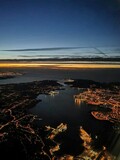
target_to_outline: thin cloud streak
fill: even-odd
[[[66,50],[64,49],[68,50],[66,49],[72,49],[85,48],[93,48],[91,47],[58,47],[54,48],[36,48],[22,49],[16,49],[4,50],[1,51],[5,51],[11,51],[9,52],[14,51],[12,52],[16,51],[14,52],[18,51],[17,52],[21,51],[19,52],[24,51],[49,51],[62,50]]]
[[[20,52],[24,51],[28,52],[26,51],[52,51],[63,50],[76,49],[93,49],[98,50],[96,49],[100,47],[93,47],[95,46],[91,47],[87,46],[89,47],[80,46],[82,47],[60,47],[46,48],[33,48],[19,49],[14,49],[0,50],[3,51],[7,51],[10,52],[8,51],[12,52],[11,51],[15,52],[13,51],[17,52],[21,51]]]

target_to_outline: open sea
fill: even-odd
[[[65,70],[59,69],[50,69],[32,68],[15,68],[17,69],[11,68],[3,68],[5,69],[0,68],[0,72],[3,72],[10,71],[23,73],[23,75],[14,78],[2,80],[0,80],[0,84],[17,83],[29,82],[39,80],[56,80],[73,79],[87,79],[96,81],[101,82],[111,82],[120,81],[120,69],[80,69],[78,70],[74,69],[70,70],[66,69]]]

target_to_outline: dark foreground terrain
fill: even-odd
[[[37,121],[42,120],[34,115],[32,115],[27,113],[27,109],[34,106],[34,105],[40,101],[35,98],[40,94],[49,94],[50,91],[53,91],[60,88],[60,84],[59,84],[55,81],[50,81],[47,80],[43,81],[39,81],[28,83],[15,84],[1,85],[0,88],[0,140],[0,155],[3,159],[7,159],[7,157],[17,160],[20,159],[35,159],[37,153],[37,149],[40,153],[43,143],[40,136],[38,135],[42,135],[42,132],[36,127],[34,122]]]
[[[94,160],[106,160],[104,159],[111,160],[116,158],[108,154],[105,147],[100,151],[95,151],[92,145],[92,139],[90,135],[86,133],[84,129],[80,127],[80,133],[81,142],[83,145],[83,150],[81,154],[75,157],[72,155],[60,155],[55,153],[60,150],[60,143],[57,142],[58,139],[62,139],[67,129],[67,124],[62,123],[54,128],[50,126],[41,126],[42,121],[41,117],[37,117],[36,115],[30,114],[28,113],[28,109],[35,106],[40,100],[36,99],[39,94],[50,94],[52,90],[53,93],[57,90],[61,89],[61,85],[56,81],[48,80],[42,81],[36,81],[27,83],[13,84],[0,85],[0,160],[10,158],[8,159],[17,160],[21,159],[26,160],[39,160],[43,159],[44,160],[49,159],[53,160],[57,159],[64,160],[82,159],[86,160],[86,158],[90,158]],[[93,94],[94,91],[97,97],[98,95],[96,89],[100,90],[99,95],[100,97],[103,92],[105,96],[106,92],[101,91],[100,89],[109,90],[114,99],[115,95],[120,92],[120,83],[100,83],[92,81],[86,80],[75,80],[71,82],[66,82],[66,84],[73,86],[71,87],[85,88],[85,90],[89,88],[89,90]],[[119,117],[115,117],[116,119],[115,123],[119,124]],[[86,99],[86,103],[89,103],[88,99]],[[81,95],[84,96],[84,91]],[[115,99],[118,100],[118,106],[119,104],[119,99]],[[113,110],[111,106],[111,113]],[[96,118],[100,119],[98,118],[95,113]],[[60,137],[59,134],[63,134]],[[93,100],[92,104],[94,102],[94,98]],[[106,98],[106,96],[103,97]],[[89,91],[88,94],[89,96]]]

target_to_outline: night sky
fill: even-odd
[[[69,47],[97,47],[116,46],[120,46],[120,0],[0,0],[0,50],[28,49],[40,48]],[[4,55],[8,56],[21,53],[17,53],[0,51],[0,58],[4,58]]]

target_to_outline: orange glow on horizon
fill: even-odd
[[[16,63],[5,62],[5,63],[3,62],[1,63],[0,64],[0,68],[9,68],[10,66],[10,68],[14,67],[12,68],[16,67],[14,68],[30,67],[42,68],[55,69],[74,69],[89,68],[102,68],[100,69],[105,68],[120,68],[120,64],[104,64],[106,63],[102,64],[87,63],[85,64],[86,63],[81,64],[75,64],[71,63],[73,64],[61,63],[44,63],[46,62],[38,63],[31,63],[25,62],[27,63],[23,62],[25,63],[20,62],[18,63],[14,62]]]

